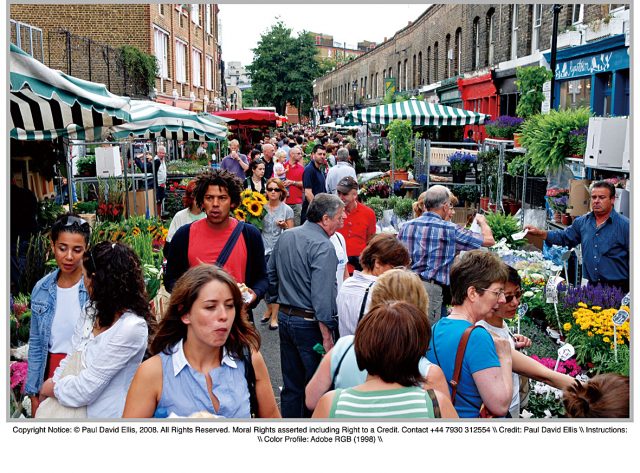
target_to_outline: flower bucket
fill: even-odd
[[[562,214],[561,217],[561,223],[566,226],[571,225],[572,221],[572,217],[568,214]]]
[[[452,171],[452,179],[453,183],[465,183],[466,179],[466,171]]]
[[[488,211],[489,209],[489,204],[490,198],[488,197],[480,197],[480,206],[482,210]]]
[[[408,180],[408,172],[404,170],[397,170],[393,173],[395,181],[396,180]]]
[[[514,133],[513,135],[514,147],[516,148],[520,148],[521,146],[520,140],[521,136],[521,133]]]

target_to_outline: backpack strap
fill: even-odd
[[[472,331],[480,327],[475,325],[466,328],[461,337],[457,350],[455,362],[453,375],[449,383],[452,387],[451,400],[455,406],[455,399],[458,385],[461,373],[462,365],[463,360],[467,344],[470,337]]]
[[[332,378],[331,386],[328,390],[334,390],[335,388],[335,381],[339,372],[341,365],[349,350],[353,347],[354,343],[352,342],[342,355],[337,365],[333,375]]]
[[[238,223],[231,234],[224,246],[215,263],[218,266],[222,268],[226,263],[233,250],[238,239],[244,227],[244,222],[238,221]]]
[[[375,282],[376,281],[372,281],[367,287],[365,291],[364,295],[360,309],[358,320],[358,322],[363,318],[369,291],[371,287]]]
[[[252,362],[251,353],[249,348],[245,346],[243,349],[242,357],[244,362],[245,372],[244,372],[249,392],[250,410],[250,414],[252,418],[256,418],[258,415],[258,403],[256,391],[256,380],[255,371]]]

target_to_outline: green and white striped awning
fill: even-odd
[[[185,140],[221,140],[226,138],[227,132],[227,127],[211,120],[204,115],[169,105],[151,101],[131,100],[131,120],[126,123],[104,130],[104,139],[108,136],[117,139],[124,139],[135,136],[151,139],[161,136],[168,139]]]
[[[364,123],[387,124],[396,119],[410,119],[414,126],[435,125],[449,125],[454,126],[478,124],[483,124],[488,115],[452,107],[424,102],[415,99],[411,99],[406,101],[366,108],[350,112],[346,115],[345,119]]]
[[[22,140],[51,140],[58,137],[86,140],[97,138],[94,133],[102,128],[120,124],[130,119],[130,98],[111,94],[104,85],[79,79],[49,68],[11,43],[9,60],[10,68],[10,138]]]

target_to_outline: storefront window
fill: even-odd
[[[565,81],[560,84],[560,100],[559,109],[561,110],[574,109],[581,107],[590,107],[591,83],[591,77],[587,78],[575,80]]]

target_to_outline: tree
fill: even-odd
[[[254,105],[254,96],[253,89],[245,89],[242,94],[242,108],[246,108],[255,106]]]
[[[247,67],[251,75],[252,87],[254,97],[261,106],[275,106],[278,114],[284,114],[287,102],[301,108],[302,99],[303,114],[308,110],[313,99],[312,81],[322,74],[316,56],[315,42],[309,33],[303,31],[297,38],[292,36],[292,30],[284,25],[282,21],[278,21],[267,33],[263,34],[256,48],[252,50],[254,54],[253,63]]]

